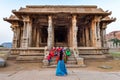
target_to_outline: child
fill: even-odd
[[[50,53],[47,57],[48,63],[49,66],[50,64],[52,55],[51,57]]]

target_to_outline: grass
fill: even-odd
[[[111,52],[110,54],[114,57],[120,58],[120,52]]]
[[[0,52],[0,54],[5,54],[5,52]]]

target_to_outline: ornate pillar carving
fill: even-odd
[[[53,39],[52,41],[53,36],[52,31],[53,31],[52,20],[52,16],[48,16],[48,36],[47,45],[49,49],[53,46]]]
[[[97,43],[96,46],[97,47],[101,48],[99,47],[101,47],[101,42],[100,29],[100,18],[102,17],[96,17],[96,32],[97,36],[95,37],[97,37],[97,41],[95,42]]]
[[[36,47],[36,40],[37,38],[36,39],[37,35],[36,37],[37,33],[37,30],[35,25],[34,24],[32,35],[32,47]]]
[[[85,35],[84,28],[82,28],[82,46],[85,46]]]
[[[27,48],[31,46],[31,37],[32,31],[32,27],[31,23],[30,18],[29,16],[23,16],[23,20],[24,24],[23,29],[23,33],[22,44],[22,48]]]
[[[95,22],[96,24],[95,19],[93,19],[91,23],[91,27],[92,37],[92,47],[96,47],[96,26]]]
[[[37,37],[36,46],[39,47],[40,41],[40,32],[38,28],[37,31],[37,35],[36,33]]]
[[[91,25],[92,37],[92,46],[94,47],[96,47],[100,48],[101,47],[101,43],[100,30],[100,25],[99,25],[101,17],[95,16],[93,20],[92,21]]]
[[[31,47],[32,45],[32,21],[30,19],[27,23],[28,33],[27,31],[28,37],[28,47]]]
[[[20,47],[22,47],[22,43],[23,31],[23,26],[21,26],[20,29]]]
[[[19,26],[18,22],[16,22],[11,25],[11,26],[13,33],[13,43],[12,48],[18,48],[18,47],[19,42],[18,44],[19,39],[19,35],[20,37],[19,33],[20,35]]]
[[[17,48],[17,30],[15,26],[13,25],[11,25],[11,26],[13,33],[13,43],[12,41],[13,45],[12,43],[12,48]]]
[[[72,18],[72,28],[73,32],[73,36],[72,40],[73,38],[72,46],[73,48],[77,48],[77,33],[78,29],[77,24],[76,15],[73,15]]]
[[[102,40],[103,44],[102,42],[104,48],[105,47],[109,47],[107,46],[106,35],[106,25],[108,24],[104,23],[102,25],[102,32],[101,30],[102,34],[101,36],[103,41]]]
[[[86,47],[90,46],[89,45],[89,36],[88,31],[88,27],[87,25],[85,30],[86,40]]]
[[[16,29],[17,33],[16,36],[17,34],[17,46],[19,49],[20,45],[20,26],[15,27],[18,29]]]

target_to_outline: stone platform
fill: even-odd
[[[12,71],[0,72],[0,80],[120,80],[120,72],[101,72],[93,71],[89,71],[74,69],[68,69],[68,75],[66,76],[61,77],[59,76],[55,76],[55,69],[41,69],[39,70],[30,70],[26,71],[28,70],[24,71],[22,70],[16,71]]]

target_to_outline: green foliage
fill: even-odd
[[[0,52],[0,54],[6,54],[4,52]]]
[[[112,41],[114,46],[114,44],[118,45],[118,42],[120,46],[120,40],[116,38],[115,38],[108,41]]]
[[[111,52],[110,54],[114,57],[119,57],[120,59],[120,52]]]
[[[3,47],[1,44],[0,47]]]

